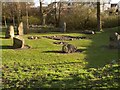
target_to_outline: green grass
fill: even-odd
[[[86,35],[78,33],[64,33],[64,35],[77,36],[85,36],[91,38],[91,39],[76,40],[72,41],[66,41],[74,45],[79,49],[83,50],[83,52],[79,53],[79,52],[67,54],[57,52],[57,51],[61,51],[62,45],[56,45],[52,43],[56,40],[45,39],[47,38],[42,38],[41,36],[52,35],[63,35],[63,33],[48,33],[50,34],[45,33],[41,33],[37,34],[33,33],[26,35],[23,36],[25,40],[25,44],[30,46],[31,48],[30,49],[18,50],[6,48],[6,46],[12,46],[13,42],[12,43],[12,39],[8,39],[0,38],[2,40],[2,44],[0,46],[2,46],[3,47],[2,52],[2,57],[3,77],[4,85],[5,88],[16,87],[24,87],[28,88],[28,87],[32,88],[37,87],[48,88],[52,87],[53,88],[84,88],[84,83],[86,83],[82,80],[87,80],[88,77],[92,77],[85,68],[100,68],[104,66],[114,60],[118,60],[118,50],[116,49],[110,49],[108,48],[109,42],[109,36],[111,32],[117,31],[117,27],[112,29],[107,29],[103,32],[97,32],[97,34],[93,35]],[[42,39],[34,40],[30,40],[26,38],[29,36],[33,36],[31,35],[39,36],[41,37],[41,38]],[[4,37],[4,33],[0,36]],[[79,83],[82,82],[83,86]],[[79,80],[80,78],[81,80],[80,82]],[[86,76],[82,75],[85,74]]]

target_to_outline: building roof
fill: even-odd
[[[113,4],[118,4],[116,3],[120,2],[120,0],[110,0],[110,3]]]

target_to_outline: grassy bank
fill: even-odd
[[[97,34],[93,35],[88,35],[77,33],[58,33],[46,34],[40,33],[34,34],[36,33],[25,35],[23,36],[25,40],[25,44],[30,46],[32,48],[23,50],[15,49],[10,49],[9,46],[12,46],[13,42],[12,43],[12,39],[4,39],[4,33],[0,39],[2,40],[2,44],[0,45],[2,48],[2,52],[3,82],[5,88],[34,88],[86,88],[90,88],[94,85],[94,81],[92,86],[90,83],[92,81],[97,80],[96,75],[93,74],[91,70],[89,72],[89,69],[94,68],[94,69],[101,68],[108,64],[114,60],[118,60],[118,50],[116,49],[110,49],[108,48],[109,42],[109,35],[113,32],[118,30],[118,28],[115,28],[111,29],[107,29],[102,32],[97,32]],[[75,40],[71,41],[65,41],[76,46],[77,46],[78,49],[82,50],[82,52],[79,52],[67,54],[59,52],[60,50],[61,52],[62,45],[57,45],[52,43],[57,40],[53,40],[45,38],[41,36],[50,36],[57,35],[61,35],[80,36],[84,36],[90,38],[90,39]],[[29,41],[28,36],[34,36],[32,35],[42,37],[40,38],[42,39],[34,40],[30,40]],[[118,84],[114,83],[117,84],[112,86],[114,87],[118,87]],[[108,84],[109,86],[109,83],[107,83],[106,88]],[[98,88],[103,86],[98,86]]]

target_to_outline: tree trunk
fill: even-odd
[[[41,0],[39,1],[40,3],[40,25],[43,25],[43,14],[42,5],[42,1]]]
[[[18,30],[18,29],[20,22],[20,3],[18,1],[17,6],[17,11],[18,9],[17,14],[17,35],[19,35]]]
[[[61,16],[61,0],[60,0],[59,11],[58,22],[58,26],[60,24]]]
[[[43,17],[43,25],[46,25],[46,16],[48,15],[44,14]]]
[[[17,14],[18,18],[18,26],[20,22],[20,7],[18,2],[18,16]]]
[[[6,17],[4,15],[4,25],[7,29]]]
[[[12,18],[13,20],[13,25],[15,28],[15,21],[14,14]]]
[[[101,24],[100,11],[100,0],[98,0],[97,3],[97,25],[98,31],[101,31]]]
[[[11,12],[12,14],[12,19],[13,25],[15,28],[15,8],[13,8]],[[12,2],[12,7],[14,7],[14,4]]]
[[[26,24],[26,32],[24,33],[28,33],[29,29],[29,25],[28,14],[28,3],[26,3],[26,19],[27,17]]]
[[[57,3],[55,3],[55,26],[57,27],[58,26],[57,23],[58,22],[57,17],[57,6],[56,5]],[[54,1],[56,2],[56,0]]]

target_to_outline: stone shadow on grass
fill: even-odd
[[[61,51],[63,50],[59,51],[61,50],[57,51],[59,50],[55,50],[53,51],[43,51],[43,53],[57,53],[64,54],[68,54]],[[87,49],[77,49],[77,51],[73,53],[81,53],[82,52],[86,50]]]
[[[118,51],[118,49],[110,48],[109,45],[110,41],[109,40],[111,34],[117,31],[117,29],[113,30],[104,30],[104,32],[97,33],[97,34],[93,36],[95,37],[90,40],[93,41],[89,44],[91,45],[87,47],[87,51],[84,53],[86,54],[85,61],[89,64],[86,64],[86,68],[92,68],[90,67],[94,68],[98,68],[106,66],[105,65],[110,63],[114,60],[118,60],[119,56]]]
[[[0,39],[10,39],[5,37],[4,37],[0,37]]]
[[[43,51],[43,53],[64,53],[61,51],[56,51],[58,50],[54,51]]]
[[[0,49],[9,49],[20,50],[29,49],[32,48],[28,45],[24,45],[24,47],[22,48],[15,48],[12,46],[6,45],[4,46],[0,46]]]
[[[6,45],[4,46],[0,46],[0,49],[13,49],[13,46]]]

